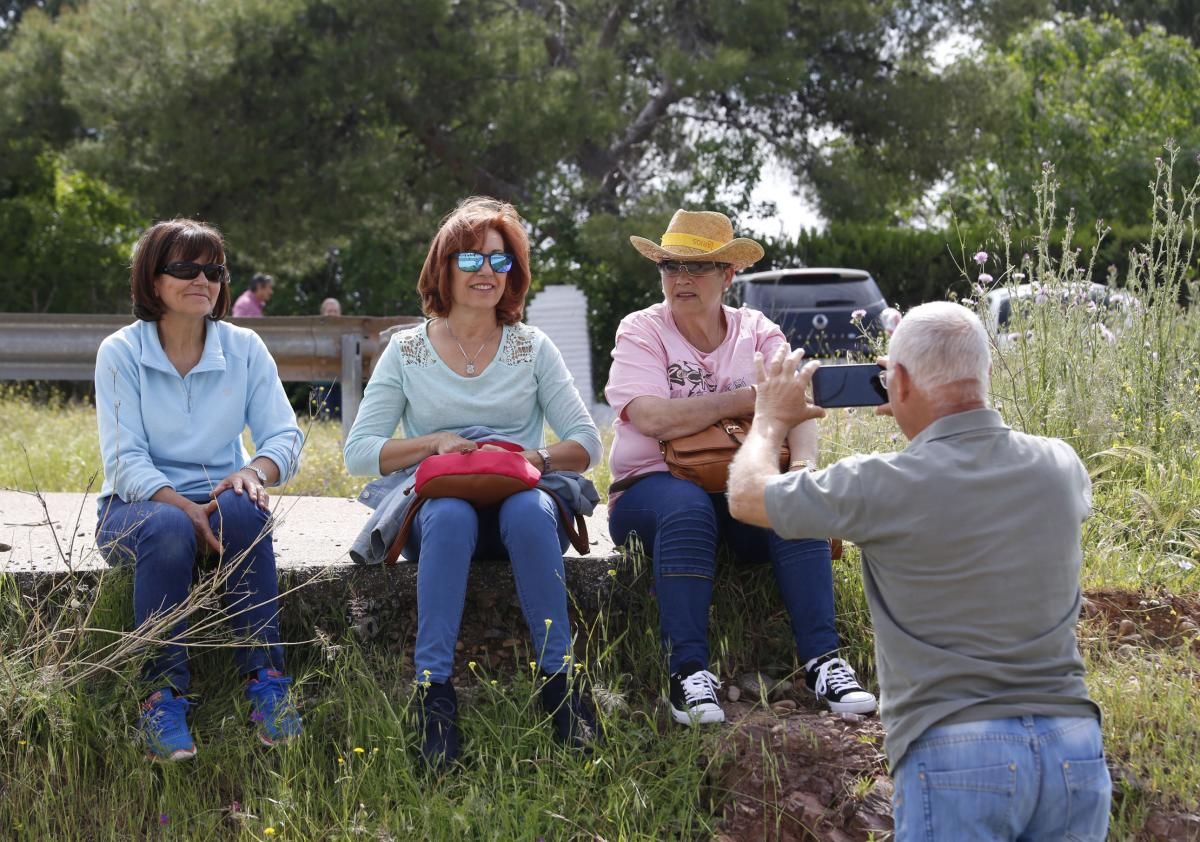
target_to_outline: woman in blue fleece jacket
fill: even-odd
[[[185,760],[197,752],[186,719],[189,674],[186,645],[188,598],[198,557],[215,556],[224,607],[235,635],[244,643],[234,650],[259,740],[268,745],[299,734],[301,723],[288,693],[278,629],[278,585],[270,531],[267,487],[288,480],[297,469],[302,438],[270,354],[256,333],[219,321],[229,312],[230,296],[223,238],[215,228],[185,218],[152,225],[135,246],[130,278],[135,322],[107,337],[98,351],[95,374],[96,404],[105,480],[98,504],[98,544],[110,564],[134,564],[134,612],[137,625],[177,610],[179,617],[143,669],[147,695],[141,706],[140,731],[152,760]],[[240,439],[248,425],[257,451],[251,460]]]

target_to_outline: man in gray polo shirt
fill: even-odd
[[[1090,477],[1072,448],[1062,441],[1014,432],[987,403],[990,344],[978,317],[960,305],[939,301],[909,310],[890,340],[885,381],[890,403],[885,408],[910,442],[903,452],[850,456],[820,471],[779,474],[776,456],[787,429],[825,413],[805,398],[816,362],[796,372],[803,351],[762,362],[754,426],[731,469],[730,512],[741,521],[772,528],[783,538],[823,536],[848,538],[861,548],[864,587],[873,620],[886,749],[895,783],[894,812],[898,839],[1105,839],[1112,788],[1101,745],[1098,708],[1088,697],[1075,629],[1080,607],[1081,524],[1090,511]]]

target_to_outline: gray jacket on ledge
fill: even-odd
[[[398,533],[408,507],[415,501],[416,495],[409,492],[414,485],[417,464],[372,481],[364,487],[357,499],[374,511],[350,548],[349,555],[355,563],[367,565],[381,565]],[[542,475],[536,487],[556,494],[573,514],[591,515],[600,497],[592,481],[579,473],[568,471],[552,471]],[[516,440],[483,426],[471,426],[457,433],[468,440],[503,442],[521,445]]]

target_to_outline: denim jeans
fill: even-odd
[[[283,657],[278,628],[278,584],[271,534],[266,530],[269,515],[244,495],[226,489],[217,499],[219,509],[209,517],[210,527],[224,547],[223,559],[237,562],[223,587],[222,603],[237,641],[233,657],[240,673],[246,675],[266,666],[283,670]],[[134,564],[134,620],[139,626],[153,615],[168,612],[186,600],[195,579],[199,546],[193,525],[182,510],[170,504],[151,501],[128,503],[113,495],[104,507],[97,530],[97,543],[109,564]],[[154,686],[170,685],[182,694],[190,684],[186,647],[188,622],[185,618],[171,628],[167,643],[145,665],[142,678]],[[264,645],[243,645],[251,639]]]
[[[681,666],[693,662],[709,665],[708,624],[718,543],[722,538],[739,559],[748,563],[770,560],[790,621],[800,663],[840,647],[835,625],[832,565],[828,540],[783,540],[773,530],[741,523],[730,516],[724,494],[709,494],[695,484],[663,472],[650,475],[622,493],[610,510],[610,533],[618,547],[636,535],[652,559],[663,644],[668,649],[670,670],[677,673]]]
[[[933,726],[912,744],[893,772],[895,790],[893,805],[897,842],[948,840],[967,842],[974,840],[1105,840],[1107,832],[1112,786],[1103,751],[1099,723],[1091,717],[1059,717],[1027,716]]]
[[[517,592],[541,669],[548,674],[565,671],[572,647],[567,611],[567,595],[562,554],[569,543],[552,497],[537,489],[516,493],[497,506],[480,510],[458,498],[429,499],[415,517],[404,556],[417,561],[417,635],[414,659],[417,679],[441,683],[450,680],[463,610],[472,559],[510,559]]]

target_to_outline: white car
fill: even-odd
[[[1140,308],[1141,302],[1132,294],[1097,283],[1073,283],[1055,286],[1036,286],[1027,282],[1013,287],[998,287],[987,292],[983,299],[986,310],[984,320],[985,326],[998,346],[1004,347],[1016,338],[1008,329],[1012,314],[1013,300],[1037,303],[1058,299],[1064,307],[1081,306],[1105,316],[1109,313],[1123,313]],[[1096,323],[1116,337],[1125,325],[1126,318],[1098,318]]]

